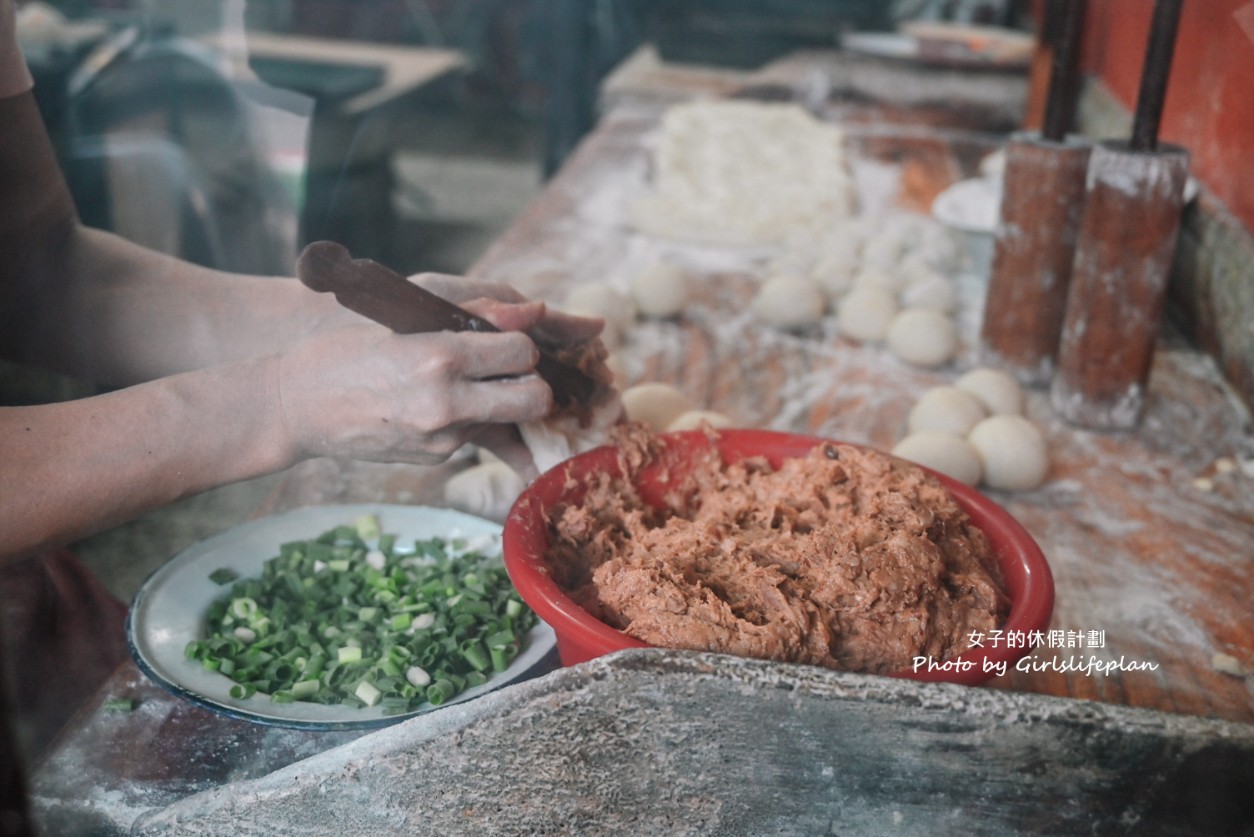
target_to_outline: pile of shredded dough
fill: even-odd
[[[549,515],[552,543],[547,561],[555,582],[598,618],[649,644],[819,665],[844,670],[884,673],[910,670],[914,657],[950,658],[967,649],[971,631],[986,632],[1002,625],[1009,608],[997,564],[986,539],[940,483],[920,469],[894,457],[847,445],[823,444],[804,457],[785,461],[777,471],[760,458],[725,465],[714,451],[668,497],[665,509],[644,504],[631,479],[595,476],[583,503],[555,508]],[[632,474],[654,457],[662,440],[640,432],[619,442],[625,473]]]
[[[631,221],[637,229],[658,235],[745,244],[775,243],[798,230],[824,229],[851,216],[855,209],[855,187],[845,156],[842,131],[834,125],[820,121],[798,105],[741,101],[699,101],[670,107],[663,119],[653,160],[652,190],[631,206]]]

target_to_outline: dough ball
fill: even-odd
[[[786,247],[770,261],[769,273],[773,275],[808,275],[815,262],[815,256],[812,250],[794,247]]]
[[[485,447],[476,447],[475,451],[476,459],[479,464],[484,464],[503,461],[493,452]]]
[[[453,476],[445,485],[444,496],[449,506],[464,512],[500,522],[504,521],[515,501],[525,488],[524,480],[503,462],[495,461],[474,466]]]
[[[732,420],[724,414],[707,410],[688,410],[677,417],[665,428],[669,432],[699,429],[704,423],[715,429],[732,426]]]
[[[617,354],[611,354],[606,357],[604,362],[612,377],[612,383],[621,388],[621,383],[626,380],[626,371],[622,357]]]
[[[954,282],[939,273],[933,272],[906,286],[900,294],[901,304],[908,308],[927,308],[947,313],[953,312],[957,305],[957,288]]]
[[[910,231],[903,221],[886,219],[883,226],[869,237],[864,244],[862,252],[863,260],[865,264],[887,267],[894,267],[906,252],[910,235]]]
[[[690,280],[687,274],[677,265],[659,262],[647,267],[631,278],[630,285],[631,296],[637,310],[641,316],[660,319],[676,316],[684,310],[691,296]]]
[[[808,277],[785,275],[771,278],[761,286],[752,303],[753,310],[758,317],[774,327],[784,329],[799,329],[816,323],[823,317],[827,306],[827,296],[819,284]]]
[[[938,269],[948,269],[954,267],[958,262],[962,251],[955,232],[939,224],[926,226],[921,232],[917,242],[912,250]]]
[[[931,430],[966,436],[976,424],[988,416],[986,410],[981,402],[969,393],[954,386],[939,386],[926,391],[912,409],[907,420],[908,432],[912,434],[924,430]]]
[[[578,285],[567,294],[563,310],[568,311],[575,310],[590,315],[594,313],[612,323],[620,336],[629,330],[634,322],[636,314],[634,303],[626,294],[607,284],[600,282],[592,282]]]
[[[894,317],[888,328],[886,338],[889,348],[899,359],[915,365],[931,368],[946,364],[953,356],[958,344],[957,329],[952,319],[945,312],[924,308],[903,310]]]
[[[891,451],[893,455],[932,469],[969,486],[978,485],[982,475],[982,463],[974,447],[963,437],[955,434],[930,430],[923,430],[911,434],[897,444]]]
[[[981,367],[970,371],[962,376],[955,382],[955,386],[971,394],[983,403],[990,415],[1006,414],[1019,415],[1023,413],[1024,395],[1020,384],[1013,375],[997,369]]]
[[[859,271],[860,262],[856,254],[849,251],[833,251],[822,256],[815,262],[809,276],[820,285],[831,298],[838,298],[846,293],[853,286],[855,278]]]
[[[854,287],[839,303],[838,322],[842,334],[858,341],[873,341],[883,339],[893,318],[899,312],[895,294],[881,287],[871,286]]]
[[[1035,424],[1020,415],[995,415],[981,421],[973,427],[968,436],[968,440],[979,455],[983,466],[983,481],[992,488],[1004,490],[1028,490],[1038,487],[1044,482],[1049,470],[1049,459],[1044,437]]]
[[[904,276],[892,266],[869,264],[862,268],[854,278],[853,287],[857,288],[870,286],[882,288],[894,294],[898,293],[907,285]]]
[[[854,258],[859,259],[869,231],[857,223],[848,223],[832,228],[823,237],[820,245],[824,254],[846,253]]]
[[[675,419],[683,413],[696,408],[687,395],[669,384],[653,382],[635,385],[622,392],[621,399],[628,418],[646,425],[656,432],[664,432]]]

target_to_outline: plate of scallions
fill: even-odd
[[[149,577],[135,597],[127,622],[128,643],[138,666],[157,683],[174,694],[219,713],[257,723],[318,730],[379,727],[475,697],[525,677],[546,661],[555,645],[553,632],[525,606],[502,567],[499,524],[451,510],[417,506],[366,504],[306,507],[247,522],[181,551]]]

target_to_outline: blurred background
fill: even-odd
[[[302,245],[326,237],[404,272],[465,272],[534,198],[596,122],[605,77],[635,54],[684,65],[751,70],[802,48],[832,49],[847,33],[889,33],[905,19],[935,19],[1012,26],[1024,25],[1022,3],[970,0],[495,0],[18,0],[18,38],[36,80],[36,96],[85,222],[194,262],[235,271],[289,276]],[[194,496],[75,546],[118,596],[128,600],[152,568],[180,550],[253,515],[278,479],[271,476]],[[92,386],[37,370],[0,363],[0,404],[19,405],[90,395]]]

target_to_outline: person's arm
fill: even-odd
[[[294,278],[238,275],[206,268],[141,247],[112,234],[81,225],[31,93],[0,100],[0,218],[0,344],[0,356],[45,367],[110,386],[123,386],[172,374],[279,351],[328,328],[364,322],[359,316],[341,308],[331,295],[311,292]],[[587,340],[599,331],[600,323],[539,308],[505,286],[425,273],[414,279],[436,293],[486,316],[503,328],[529,328],[561,341]]]
[[[507,426],[544,417],[551,407],[550,388],[533,374],[537,347],[522,331],[538,330],[576,340],[595,335],[599,322],[558,317],[504,289],[431,276],[424,281],[459,302],[489,293],[505,300],[480,299],[466,306],[507,331],[497,334],[451,333],[399,336],[339,309],[330,296],[312,293],[292,279],[233,276],[192,266],[79,225],[29,93],[0,101],[0,354],[120,385],[157,378],[107,394],[64,404],[0,409],[0,559],[66,544],[173,500],[222,484],[276,471],[309,455],[418,463],[440,462],[467,441],[485,442],[523,470],[530,458]]]

